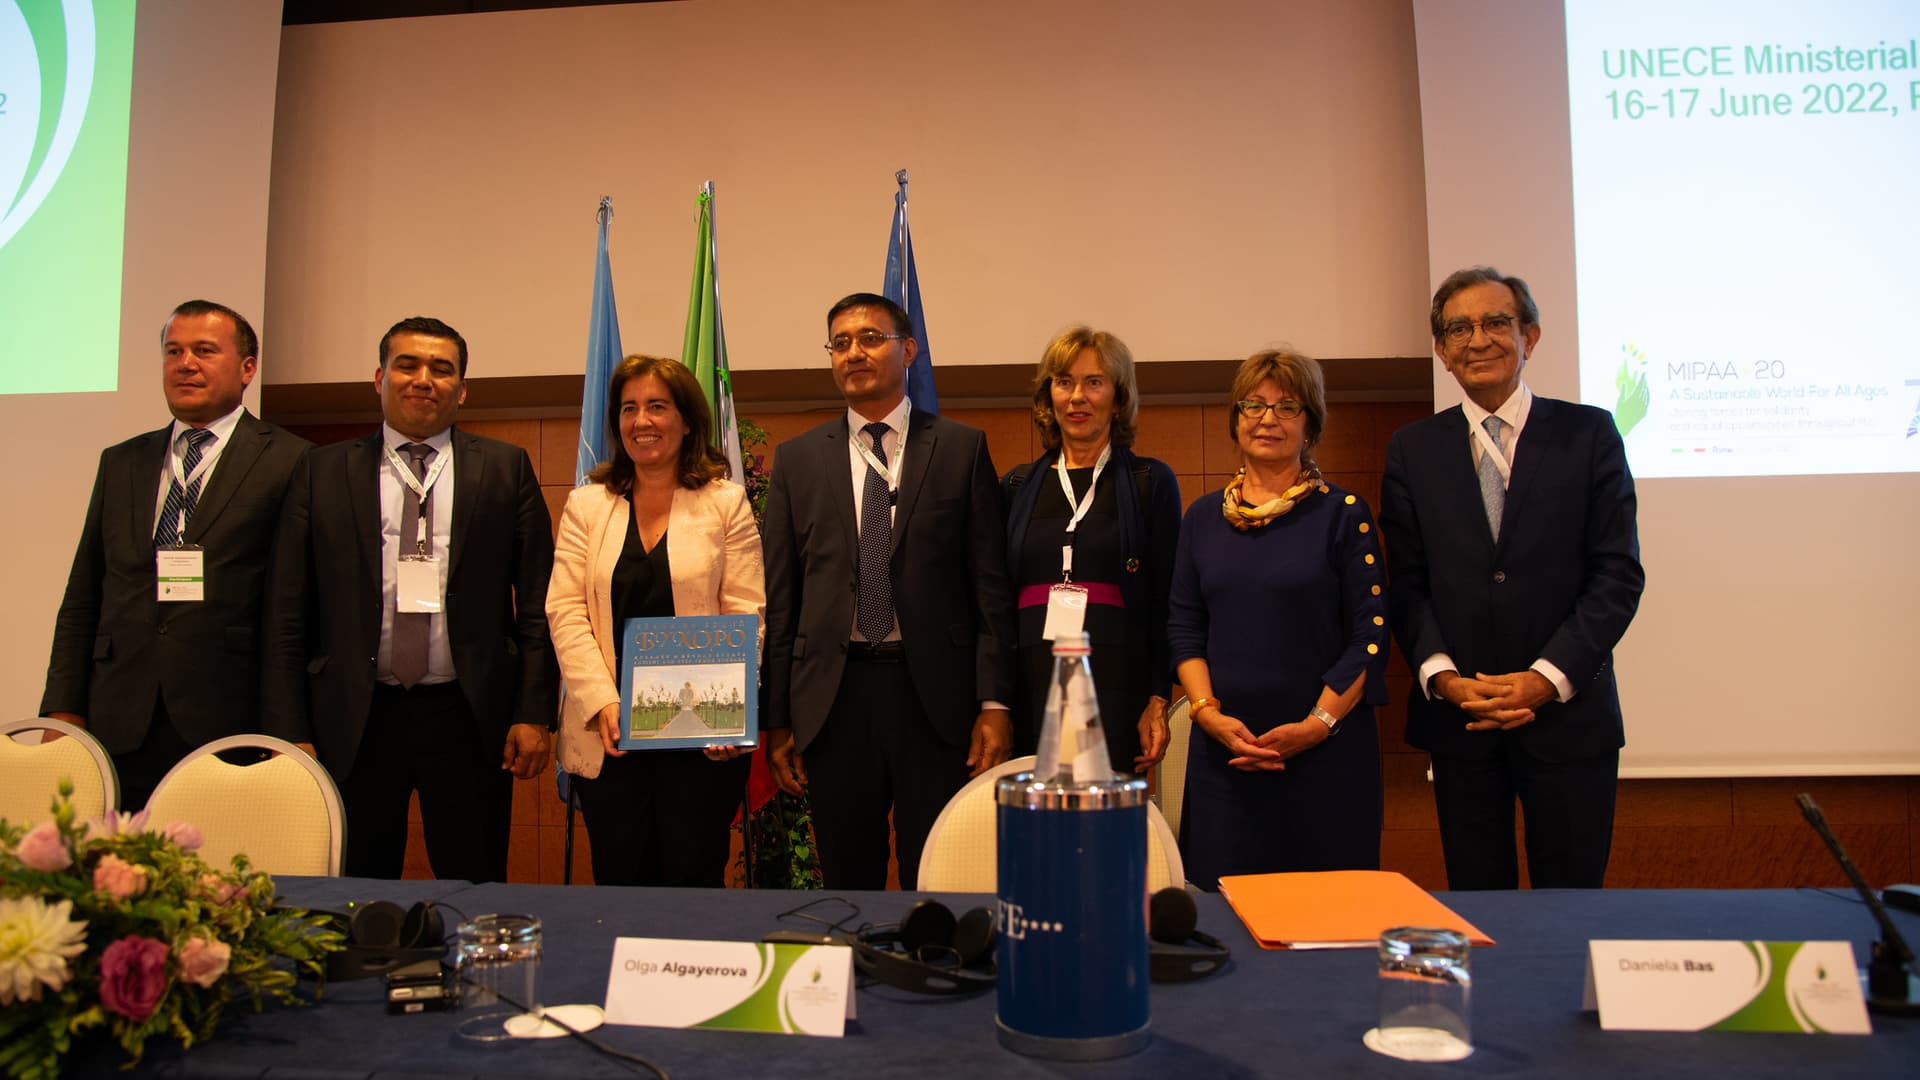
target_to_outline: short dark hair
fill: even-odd
[[[242,358],[258,358],[258,338],[254,329],[246,319],[233,309],[223,304],[203,299],[194,299],[179,304],[170,314],[162,330],[162,344],[166,337],[166,327],[177,316],[195,317],[217,314],[227,317],[233,324],[235,345]]]
[[[468,365],[468,349],[466,341],[459,332],[441,320],[429,317],[413,316],[396,323],[381,338],[379,346],[379,365],[384,370],[388,360],[388,347],[392,338],[403,333],[412,333],[452,340],[457,347],[459,375],[464,380]]]
[[[875,307],[883,309],[889,313],[895,326],[895,332],[906,337],[914,337],[915,331],[912,319],[900,305],[881,295],[862,292],[856,292],[841,299],[831,307],[827,315],[827,326],[830,333],[834,320],[846,310],[857,307]]]
[[[1093,350],[1114,391],[1114,410],[1109,436],[1113,445],[1124,449],[1133,445],[1138,408],[1133,360],[1130,351],[1122,341],[1110,333],[1081,325],[1071,327],[1052,339],[1044,352],[1034,378],[1032,416],[1046,450],[1057,450],[1061,447],[1062,435],[1052,405],[1051,387],[1055,378],[1069,370],[1083,350]]]
[[[730,473],[728,458],[712,442],[713,424],[705,395],[696,376],[684,365],[675,359],[636,354],[627,356],[612,372],[607,398],[606,432],[612,455],[592,470],[588,480],[604,484],[613,494],[630,496],[635,481],[635,466],[620,434],[621,395],[626,381],[653,375],[663,383],[689,430],[679,450],[679,483],[687,489],[697,489]]]
[[[1283,347],[1257,352],[1242,362],[1233,380],[1228,411],[1229,436],[1238,447],[1240,414],[1236,403],[1244,399],[1263,382],[1271,380],[1296,397],[1303,406],[1306,419],[1301,459],[1303,468],[1317,469],[1319,465],[1311,452],[1323,436],[1327,413],[1323,371],[1317,361]]]
[[[1519,277],[1503,275],[1495,268],[1488,266],[1476,266],[1455,271],[1442,282],[1434,295],[1430,310],[1430,323],[1433,339],[1437,342],[1444,338],[1443,312],[1448,301],[1459,291],[1479,284],[1501,284],[1509,288],[1514,296],[1518,309],[1516,313],[1522,329],[1539,324],[1539,311],[1526,282]]]

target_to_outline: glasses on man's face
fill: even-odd
[[[1518,321],[1515,315],[1508,314],[1495,314],[1479,320],[1458,319],[1443,325],[1443,336],[1450,345],[1460,345],[1471,339],[1476,328],[1480,329],[1490,338],[1507,336],[1512,332]]]
[[[843,355],[849,352],[855,344],[868,351],[872,351],[881,347],[887,341],[904,339],[907,335],[899,334],[884,334],[876,330],[867,330],[856,334],[836,336],[823,346],[832,355]]]
[[[1292,419],[1301,415],[1305,407],[1301,402],[1294,400],[1284,400],[1270,403],[1252,399],[1235,402],[1235,407],[1240,416],[1258,421],[1270,411],[1279,419]]]

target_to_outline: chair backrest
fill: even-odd
[[[112,761],[98,741],[83,729],[63,721],[47,718],[30,718],[0,724],[0,818],[17,825],[32,825],[51,818],[51,807],[61,778],[70,778],[74,785],[72,804],[79,820],[98,818],[118,803],[118,780]],[[16,736],[35,731],[56,731],[65,737],[51,741],[16,742]]]
[[[292,744],[267,735],[247,734],[218,739],[196,749],[175,765],[159,783],[147,805],[150,824],[157,828],[178,820],[196,825],[205,839],[199,854],[216,868],[226,868],[235,854],[245,854],[253,868],[273,874],[339,876],[342,866],[344,818],[339,792],[328,773],[316,760]],[[278,755],[250,765],[232,765],[215,755],[239,747],[273,750]]]
[[[1174,836],[1178,837],[1183,805],[1192,723],[1189,697],[1182,695],[1168,709],[1169,742],[1167,750],[1158,766],[1157,782],[1159,806]]]
[[[934,823],[922,854],[917,888],[921,891],[990,893],[997,891],[997,817],[995,791],[1000,778],[1035,768],[1035,755],[1012,759],[972,779],[951,798]],[[1173,835],[1157,807],[1147,803],[1147,884],[1150,891],[1185,882],[1183,865]]]

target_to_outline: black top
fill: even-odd
[[[611,601],[616,627],[624,627],[627,619],[653,617],[669,617],[675,614],[672,592],[667,536],[664,531],[651,551],[646,549],[638,533],[637,513],[630,509],[628,525],[621,552],[611,580]],[[615,632],[616,671],[624,670],[624,632]]]
[[[1083,625],[1092,648],[1092,670],[1113,769],[1130,774],[1140,749],[1137,723],[1149,693],[1166,693],[1164,677],[1159,690],[1152,689],[1151,665],[1129,628],[1127,610],[1105,604],[1088,604]],[[1101,473],[1092,504],[1073,534],[1073,582],[1119,585],[1124,560],[1116,504],[1116,485],[1133,482],[1127,471],[1110,464]],[[1061,582],[1061,556],[1073,510],[1061,488],[1055,469],[1035,470],[1024,482],[1038,485],[1030,521],[1022,537],[1016,590],[1032,584],[1050,585]],[[1053,668],[1051,643],[1042,638],[1047,608],[1043,603],[1018,609],[1019,646],[1026,698],[1016,720],[1016,750],[1029,753],[1037,742]],[[1077,500],[1084,499],[1093,475],[1092,468],[1070,468],[1067,473]]]

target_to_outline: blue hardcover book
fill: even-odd
[[[622,749],[695,749],[712,745],[752,746],[757,743],[758,617],[752,614],[629,619],[624,626],[624,662],[621,674]]]

